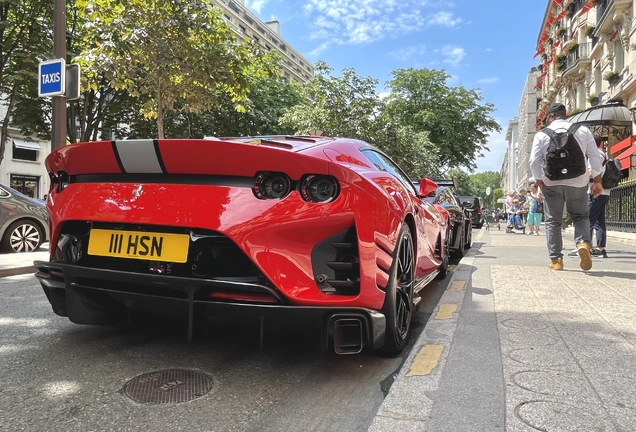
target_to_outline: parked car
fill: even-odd
[[[37,250],[48,238],[48,216],[44,202],[29,197],[12,188],[0,184],[0,250],[7,252],[29,252]]]
[[[451,257],[459,259],[463,257],[466,250],[470,248],[472,244],[472,235],[471,212],[467,209],[461,206],[451,187],[452,181],[447,182],[435,181],[439,184],[445,184],[448,186],[439,186],[437,190],[429,195],[426,199],[433,204],[443,207],[449,213],[449,246]]]
[[[480,228],[483,226],[485,219],[483,212],[483,205],[482,201],[479,197],[473,196],[458,196],[457,198],[462,206],[466,209],[471,213],[472,226],[476,228]]]
[[[221,316],[255,317],[266,328],[280,324],[300,328],[302,324],[321,328],[323,350],[331,340],[337,354],[359,353],[364,346],[396,353],[405,347],[411,319],[421,299],[415,294],[449,266],[444,212],[422,198],[438,188],[434,182],[424,178],[416,189],[405,173],[385,154],[363,141],[322,137],[278,136],[191,140],[170,139],[80,143],[54,150],[45,161],[54,185],[47,204],[52,220],[50,261],[37,261],[38,277],[55,313],[80,324],[111,324],[140,309],[188,318],[188,339],[192,339],[194,325]]]

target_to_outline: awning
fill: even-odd
[[[21,139],[14,138],[12,139],[14,147],[22,149],[41,151],[41,148],[38,142],[21,140]]]
[[[636,136],[633,136],[626,138],[614,145],[610,148],[610,155],[631,146],[636,140]]]
[[[636,153],[636,146],[633,146],[629,148],[629,149],[622,153],[616,158],[621,164],[622,169],[630,168],[631,164],[631,156],[635,151]]]
[[[535,58],[545,52],[545,48],[543,48],[541,49],[535,53],[534,57],[532,58]]]

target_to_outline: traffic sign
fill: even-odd
[[[66,67],[64,59],[54,59],[51,60],[40,62],[38,68],[38,75],[39,79],[38,84],[38,96],[43,97],[64,95],[65,91],[65,83]]]
[[[491,188],[490,186],[486,188],[486,195],[489,196],[491,192]]]

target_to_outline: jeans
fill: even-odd
[[[523,225],[522,224],[521,214],[510,214],[509,217],[509,226],[511,226],[515,228],[516,229],[521,229]]]
[[[606,248],[606,233],[607,231],[605,221],[605,209],[606,205],[609,200],[609,195],[600,195],[595,198],[589,194],[588,203],[589,219],[591,228],[590,237],[591,239],[593,229],[596,233],[596,246],[599,248]]]
[[[561,226],[564,215],[564,205],[567,204],[567,210],[571,217],[574,227],[575,234],[574,235],[576,244],[583,242],[591,244],[589,213],[588,212],[588,199],[587,186],[581,187],[556,185],[552,186],[544,186],[542,191],[544,196],[544,205],[545,227],[549,259],[563,258],[562,251],[563,247]]]

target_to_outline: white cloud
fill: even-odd
[[[305,14],[313,21],[312,37],[316,39],[325,39],[338,44],[357,44],[368,43],[394,37],[420,32],[424,29],[433,26],[455,27],[462,22],[461,18],[456,18],[451,11],[442,11],[434,12],[429,9],[436,7],[430,0],[403,0],[399,2],[395,0],[307,0],[304,10]]]
[[[412,46],[408,47],[395,51],[388,53],[393,57],[399,60],[405,61],[411,59],[415,57],[424,55],[426,51],[426,45],[418,45],[416,46]]]
[[[476,161],[477,168],[476,172],[493,171],[498,172],[501,170],[506,152],[508,147],[508,143],[505,139],[506,135],[506,127],[502,126],[502,132],[491,134],[488,139],[487,146],[490,150],[490,152],[486,152],[483,157],[477,158]]]
[[[439,25],[449,27],[454,27],[462,22],[461,18],[453,18],[453,14],[445,11],[441,11],[428,17],[427,26]]]
[[[478,80],[477,83],[484,84],[488,84],[495,83],[499,81],[499,78],[497,77],[489,77],[491,78],[486,78]]]
[[[252,1],[246,1],[246,6],[251,10],[255,11],[255,12],[260,14],[260,13],[262,9],[268,1],[269,0],[254,0]]]
[[[450,64],[454,66],[458,66],[463,58],[464,58],[466,54],[463,48],[449,45],[444,45],[441,50],[441,53],[444,58],[443,63]]]
[[[313,50],[307,53],[306,55],[309,59],[310,58],[314,59],[319,57],[321,53],[328,49],[330,45],[330,44],[326,42],[321,44]]]

